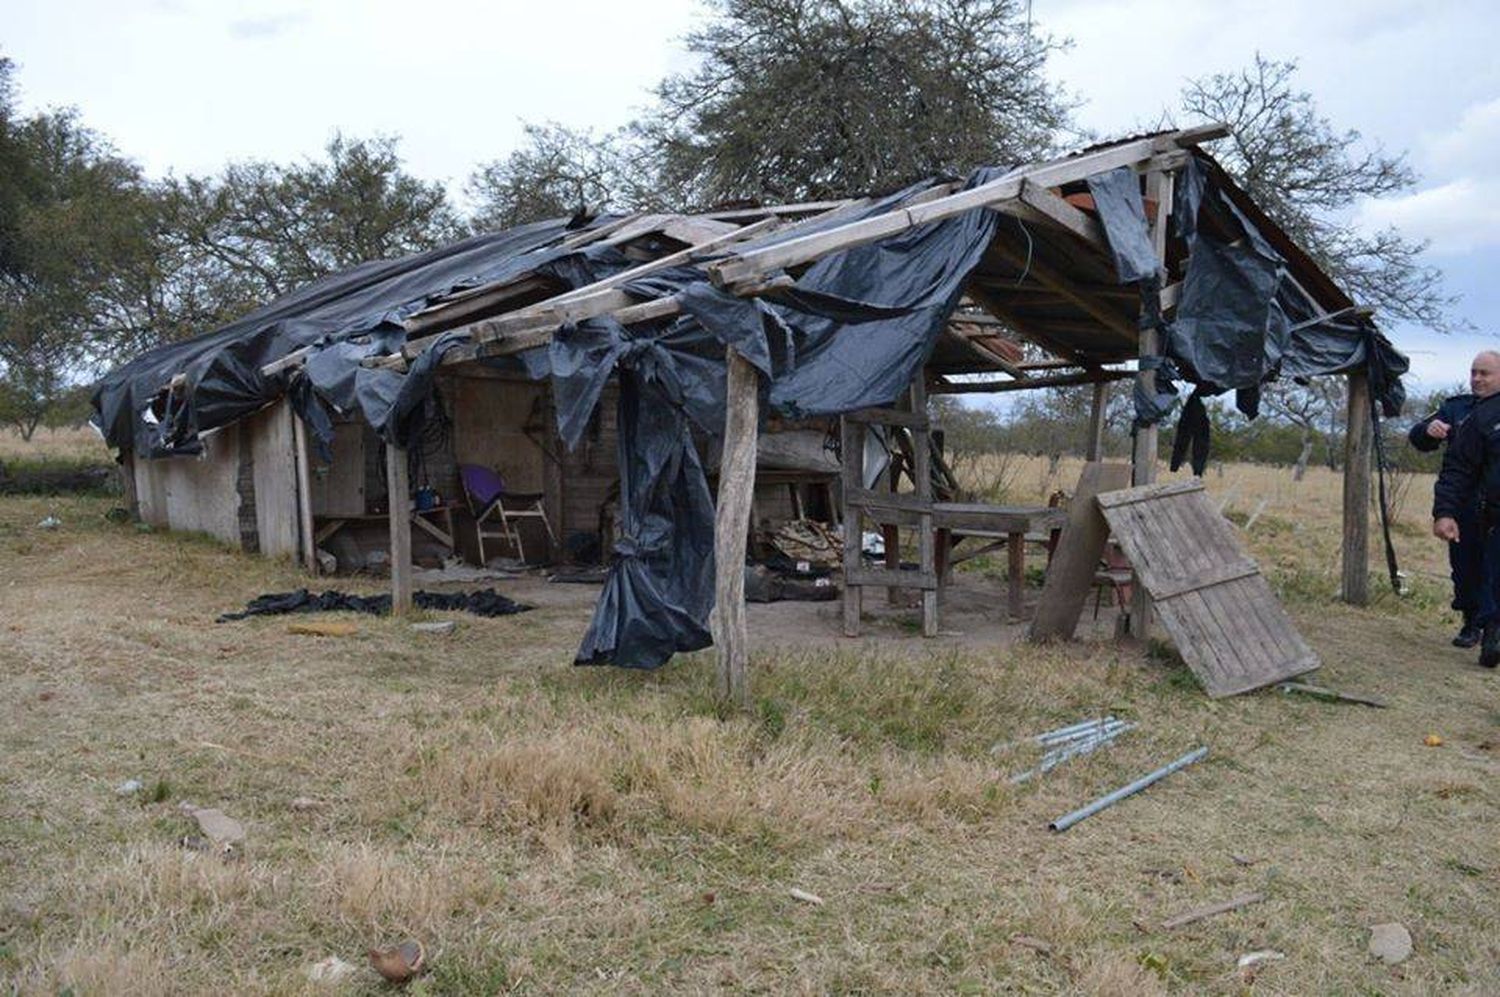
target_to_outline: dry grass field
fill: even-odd
[[[408,993],[751,991],[783,993],[1500,993],[1500,855],[1493,840],[1500,810],[1500,680],[1451,647],[1441,552],[1422,524],[1430,481],[1415,481],[1395,538],[1414,592],[1358,610],[1336,603],[1339,478],[1316,469],[1296,485],[1284,470],[1232,466],[1205,479],[1238,523],[1264,504],[1247,541],[1325,664],[1314,681],[1388,699],[1384,712],[1267,692],[1210,702],[1165,645],[955,646],[898,633],[881,640],[793,645],[762,627],[752,660],[756,713],[722,718],[711,701],[711,655],[684,656],[652,675],[569,665],[587,613],[547,598],[545,583],[500,586],[539,607],[501,620],[463,617],[452,636],[414,634],[403,621],[358,616],[351,637],[289,634],[287,617],[218,624],[214,617],[260,593],[304,584],[291,566],[241,555],[199,538],[148,533],[106,519],[110,498],[0,498],[0,991],[28,994],[377,993],[391,989],[368,969],[364,950],[414,936],[426,943],[431,968]],[[1007,780],[1027,759],[990,754],[993,743],[1106,711],[1140,722],[1114,745],[1019,788]],[[1059,836],[1046,822],[1202,743],[1209,759]],[[185,801],[219,808],[246,826],[244,851],[228,860],[179,845],[195,828],[178,807]],[[1402,921],[1415,939],[1411,959],[1388,968],[1366,954],[1368,925]],[[1022,462],[1015,499],[1072,486],[1078,465]],[[1250,890],[1264,901],[1169,932],[1164,918]],[[311,983],[306,968],[334,955],[359,968],[340,984]],[[1249,977],[1235,967],[1239,956],[1268,948],[1284,955]],[[343,580],[343,588],[376,592],[379,582]],[[821,896],[821,906],[791,898],[792,887]]]

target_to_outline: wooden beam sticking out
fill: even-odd
[[[742,711],[751,708],[751,697],[748,672],[748,640],[744,591],[745,559],[754,490],[758,423],[758,374],[753,365],[734,349],[727,349],[727,392],[724,445],[721,455],[715,528],[716,600],[712,623],[717,654],[716,693],[720,700]]]
[[[1370,388],[1367,374],[1361,371],[1347,374],[1348,397],[1343,484],[1343,515],[1341,599],[1356,606],[1369,603],[1369,516],[1371,485],[1371,459],[1373,436],[1370,409]]]
[[[1018,380],[974,382],[950,382],[940,387],[934,387],[934,393],[955,394],[969,394],[1002,393],[1051,387],[1060,387],[1103,383],[1135,377],[1135,371],[1097,369],[1080,373],[1032,377]]]
[[[389,509],[390,563],[392,591],[392,610],[394,614],[407,614],[412,608],[411,507],[407,454],[404,449],[388,444],[386,448],[387,502]]]
[[[920,225],[942,220],[975,209],[1018,198],[1027,179],[1046,189],[1124,165],[1131,165],[1161,154],[1229,133],[1226,126],[1219,125],[1201,129],[1191,129],[1133,141],[1019,170],[985,184],[911,208],[885,214],[732,257],[708,267],[711,278],[721,286],[730,286],[781,269],[810,261],[828,253],[879,240]]]

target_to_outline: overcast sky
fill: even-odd
[[[679,41],[703,16],[694,0],[499,2],[357,0],[208,2],[197,0],[6,0],[0,7],[0,52],[16,61],[24,109],[74,105],[88,123],[153,174],[213,172],[235,158],[285,160],[316,155],[333,133],[399,135],[410,171],[458,189],[475,164],[503,156],[518,143],[522,121],[551,121],[605,131],[626,123],[646,105],[653,82],[690,64]],[[1406,151],[1422,180],[1411,195],[1361,207],[1357,221],[1369,225],[1397,224],[1406,234],[1430,240],[1429,262],[1443,270],[1473,333],[1443,336],[1386,322],[1385,331],[1411,356],[1420,391],[1461,381],[1474,351],[1498,346],[1500,297],[1500,133],[1500,62],[1492,52],[1500,31],[1500,6],[1482,2],[1230,0],[1185,5],[1177,0],[1032,0],[1035,27],[1074,44],[1052,62],[1051,74],[1081,101],[1078,120],[1104,137],[1153,124],[1174,105],[1187,78],[1245,67],[1256,54],[1300,61],[1299,81],[1338,128],[1354,128],[1389,151]]]

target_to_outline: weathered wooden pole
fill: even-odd
[[[1170,208],[1173,186],[1171,175],[1158,170],[1148,174],[1146,180],[1146,199],[1155,201],[1156,211],[1151,223],[1151,234],[1163,281],[1167,272],[1166,253]],[[1158,451],[1158,429],[1154,425],[1137,430],[1132,451],[1132,486],[1152,484],[1156,478]],[[1149,636],[1152,608],[1149,595],[1137,578],[1130,620],[1132,633],[1142,641]],[[1158,332],[1154,327],[1139,329],[1138,355],[1143,360],[1161,355],[1161,345]],[[1143,366],[1137,376],[1149,393],[1153,388],[1154,373]]]
[[[311,499],[310,471],[308,449],[308,438],[305,424],[302,418],[293,411],[292,416],[294,453],[300,545],[304,567],[311,574],[316,575],[320,571],[317,557]]]
[[[392,592],[392,610],[394,614],[404,614],[410,611],[412,604],[411,505],[407,451],[389,443],[386,448],[386,461],[390,543],[390,561]]]
[[[1351,372],[1347,377],[1347,418],[1343,483],[1343,517],[1341,598],[1350,604],[1365,605],[1369,602],[1369,514],[1371,487],[1371,459],[1373,439],[1368,376],[1363,372]]]
[[[910,409],[921,421],[914,426],[911,435],[913,450],[912,464],[915,493],[926,510],[918,515],[918,546],[920,571],[927,577],[935,578],[937,574],[934,525],[932,512],[931,455],[931,439],[924,370],[919,368],[910,389]],[[923,637],[937,637],[939,630],[938,607],[938,588],[923,588],[921,595]]]
[[[862,568],[862,554],[863,506],[852,502],[852,496],[864,487],[864,464],[863,455],[866,427],[855,420],[841,417],[841,499],[842,507],[844,588],[842,598],[843,632],[846,637],[859,637],[862,606],[862,587],[851,582]]]
[[[720,463],[715,528],[715,559],[716,575],[715,608],[712,618],[717,657],[716,694],[720,700],[737,708],[748,709],[751,704],[748,670],[748,639],[744,593],[745,556],[755,482],[758,423],[758,375],[754,366],[733,348],[726,350],[727,392],[724,441]]]
[[[1108,397],[1109,381],[1094,382],[1085,458],[1089,462],[1096,462],[1102,460],[1103,441],[1105,426],[1105,413]]]

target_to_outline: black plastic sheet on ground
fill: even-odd
[[[373,615],[389,615],[392,607],[392,595],[361,596],[330,590],[315,595],[305,588],[288,592],[263,594],[250,601],[244,610],[222,614],[217,622],[235,621],[254,616],[343,611],[357,612]],[[495,617],[515,614],[531,610],[530,606],[512,601],[492,588],[468,593],[436,593],[420,591],[413,594],[413,605],[421,609],[465,612],[484,617]]]

